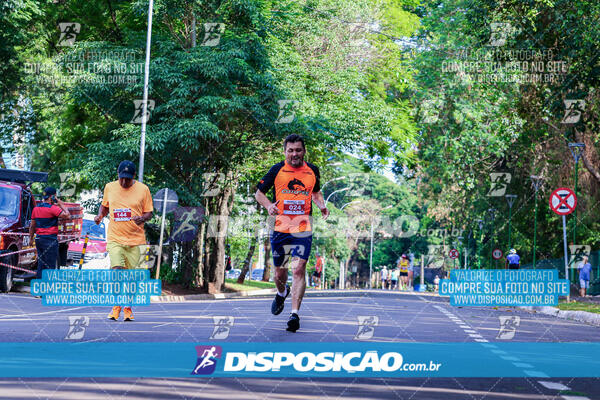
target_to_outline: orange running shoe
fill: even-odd
[[[119,306],[114,306],[112,309],[111,313],[108,315],[108,319],[115,320],[115,321],[118,320],[121,311],[121,307]]]
[[[134,319],[134,318],[131,307],[124,307],[124,321],[133,321]]]

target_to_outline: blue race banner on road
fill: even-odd
[[[196,377],[201,379],[211,377],[433,377],[600,377],[600,359],[591,355],[600,354],[600,343],[384,343],[378,342],[264,343],[216,342],[210,343],[45,343],[5,343],[0,343],[0,377]]]
[[[569,281],[565,279],[559,279],[557,270],[451,270],[449,279],[441,279],[439,286],[439,293],[443,296],[450,296],[450,304],[454,306],[554,306],[558,304],[559,296],[567,296],[569,292]]]
[[[31,284],[31,295],[42,297],[42,305],[67,306],[107,306],[122,305],[129,306],[150,305],[151,296],[161,296],[161,280],[150,279],[149,271],[143,269],[123,270],[90,269],[88,270],[42,270],[42,279],[32,279]]]

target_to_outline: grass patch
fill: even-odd
[[[586,395],[585,393],[574,391],[566,390],[562,390],[564,391],[559,391],[558,395],[567,395],[574,396],[585,397]]]
[[[600,304],[595,303],[581,302],[574,302],[568,303],[560,302],[558,306],[559,310],[572,311],[585,311],[595,313],[600,313]]]
[[[275,284],[272,282],[254,281],[246,279],[243,284],[238,284],[236,279],[225,279],[225,284],[227,288],[236,291],[244,291],[264,289],[275,288]]]

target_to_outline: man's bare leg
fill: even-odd
[[[292,297],[292,312],[297,312],[299,310],[305,291],[306,286],[305,275],[306,266],[307,260],[302,259],[298,257],[294,257],[292,260],[291,265],[293,276],[292,287],[291,291]]]
[[[284,293],[285,290],[288,277],[288,269],[286,263],[283,264],[283,265],[279,267],[275,267],[275,281],[276,287],[279,293]]]

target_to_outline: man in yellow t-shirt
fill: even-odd
[[[145,245],[146,241],[144,227],[144,223],[152,217],[153,207],[153,201],[148,187],[142,183],[134,180],[136,169],[132,162],[127,160],[120,163],[118,169],[118,180],[106,184],[102,202],[98,214],[94,220],[98,225],[106,215],[110,215],[107,238],[107,248],[112,269],[131,269],[138,268],[140,264],[140,245]],[[108,318],[117,321],[121,310],[121,306],[114,306]],[[130,321],[134,320],[131,307],[124,307],[124,321]]]

